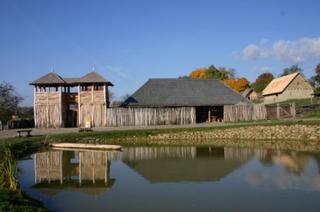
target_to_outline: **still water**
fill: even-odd
[[[29,158],[19,162],[20,171],[19,180],[23,190],[31,196],[43,202],[46,207],[53,211],[150,211],[320,211],[320,153],[313,153],[260,149],[183,146],[184,147],[127,147],[121,152],[87,151],[67,151],[53,150],[36,153]]]

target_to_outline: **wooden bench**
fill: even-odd
[[[17,130],[16,133],[17,131],[17,136],[20,137],[21,137],[21,134],[26,133],[26,137],[31,137],[31,134],[32,130]]]
[[[80,128],[79,127],[78,132],[89,132],[93,131],[92,128],[89,128],[85,127],[84,128]]]

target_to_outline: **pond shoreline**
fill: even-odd
[[[119,131],[73,133],[17,138],[10,138],[0,139],[0,153],[8,148],[13,154],[17,160],[40,149],[48,147],[49,143],[56,142],[90,143],[95,144],[114,144],[126,146],[141,145],[158,145],[162,146],[179,145],[210,145],[215,146],[238,147],[276,149],[306,151],[320,151],[320,120],[314,121],[306,121],[267,123],[246,123],[242,125],[223,127],[201,128],[153,129],[146,129]],[[25,204],[20,207],[25,207],[32,199],[25,195],[21,195],[20,191],[16,192],[7,192],[8,189],[0,190],[0,195],[5,195],[8,199],[3,203],[10,207],[19,207],[15,205],[14,198],[20,198],[25,199]],[[34,200],[35,204],[32,206],[34,210],[45,210],[41,204]]]
[[[159,131],[155,132],[151,131],[144,134],[135,134],[120,137],[95,133],[82,134],[81,136],[71,135],[63,137],[59,136],[49,136],[47,142],[51,143],[56,142],[70,142],[96,144],[138,145],[204,145],[225,146],[263,148],[296,150],[305,151],[320,151],[320,125],[300,125],[284,125],[262,126],[255,126],[228,128],[221,129],[197,130],[193,131],[189,130],[182,130],[175,132],[163,132]]]

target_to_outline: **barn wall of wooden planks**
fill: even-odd
[[[143,126],[156,125],[179,124],[192,124],[196,123],[196,113],[194,107],[172,107],[168,108],[107,108],[107,127],[130,126]]]

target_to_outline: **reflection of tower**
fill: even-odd
[[[110,163],[108,160],[106,152],[79,152],[79,183],[81,184],[83,180],[92,180],[93,185],[94,184],[96,180],[104,180],[105,183],[109,182],[108,181],[109,175]]]
[[[62,154],[61,150],[56,152],[47,152],[39,153],[35,154],[34,162],[35,176],[35,182],[36,184],[41,182],[46,181],[51,184],[51,181],[55,181],[59,180],[61,184],[63,180],[62,171]]]
[[[108,159],[108,153],[103,151],[99,152],[93,151],[50,151],[35,154],[34,159],[35,181],[35,187],[40,188],[61,189],[65,190],[67,187],[70,191],[70,188],[80,190],[82,189],[84,192],[94,194],[102,192],[106,188],[112,186],[115,180],[110,178],[110,163]]]

